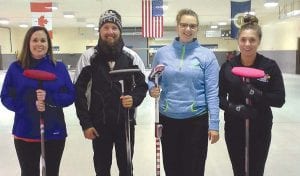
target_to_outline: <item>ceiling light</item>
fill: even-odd
[[[219,27],[216,25],[211,25],[210,28],[213,29],[217,29]]]
[[[167,11],[168,9],[168,1],[164,1],[162,7],[163,11]]]
[[[254,10],[250,10],[252,11],[245,13],[245,15],[249,14],[250,15],[256,16],[256,12]]]
[[[90,28],[94,28],[95,26],[95,25],[91,23],[87,23],[89,24],[86,24],[86,27]]]
[[[64,18],[74,18],[75,17],[74,12],[63,12]]]
[[[0,18],[0,24],[1,24],[5,25],[10,23],[9,19],[4,18]]]
[[[44,8],[51,9],[52,9],[52,11],[58,10],[58,3],[54,2],[51,3],[52,5],[48,7],[46,7]]]
[[[27,28],[28,26],[28,24],[19,24],[19,27],[23,28]]]
[[[58,7],[52,6],[51,8],[53,11],[58,10]]]
[[[268,8],[269,7],[274,7],[278,6],[278,0],[265,0],[264,6]]]
[[[219,22],[218,25],[220,26],[224,26],[228,24],[225,22]]]
[[[163,10],[163,11],[167,11],[168,9],[168,5],[164,5],[162,6]]]

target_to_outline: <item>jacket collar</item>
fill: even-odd
[[[186,50],[188,50],[196,48],[200,46],[200,45],[197,39],[195,37],[192,42],[187,43],[183,43],[179,41],[179,37],[176,37],[173,41],[172,45],[176,48],[181,49],[183,47],[185,47]]]

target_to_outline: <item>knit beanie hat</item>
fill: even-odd
[[[114,10],[108,10],[106,11],[102,14],[101,15],[99,21],[99,30],[102,26],[102,25],[108,22],[109,22],[113,23],[117,25],[120,31],[122,31],[122,26],[121,17],[119,13]]]

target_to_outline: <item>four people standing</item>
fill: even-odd
[[[154,58],[152,66],[154,68],[160,64],[166,65],[159,82],[159,87],[155,86],[153,81],[149,80],[149,89],[150,96],[155,97],[160,96],[159,104],[160,122],[163,126],[161,139],[164,169],[167,176],[199,176],[204,175],[206,158],[207,154],[208,138],[212,144],[217,142],[219,138],[219,111],[218,80],[219,66],[216,57],[212,51],[201,46],[197,39],[197,33],[199,29],[199,23],[198,16],[193,10],[187,9],[183,9],[178,12],[176,19],[177,24],[176,29],[178,35],[171,44],[163,47],[158,50]]]
[[[220,72],[217,60],[212,51],[201,46],[197,39],[197,33],[199,29],[198,15],[191,9],[181,9],[177,15],[176,20],[176,30],[178,35],[172,43],[158,50],[154,58],[152,68],[160,64],[165,65],[165,69],[159,81],[159,87],[155,86],[152,80],[148,82],[150,97],[160,97],[160,122],[163,126],[162,137],[162,148],[164,169],[167,176],[204,175],[207,154],[208,138],[212,144],[219,140],[219,105],[225,112],[225,138],[233,170],[235,176],[244,175],[245,118],[250,118],[250,176],[262,176],[267,158],[271,140],[272,118],[271,107],[282,107],[285,101],[285,92],[282,74],[276,62],[256,52],[262,37],[262,31],[255,16],[245,16],[245,24],[241,27],[238,37],[238,42],[240,53],[231,60],[223,64]],[[146,95],[147,86],[145,82],[143,62],[135,52],[125,47],[121,34],[122,30],[121,16],[115,10],[107,10],[101,15],[99,23],[99,38],[97,46],[89,49],[82,55],[78,63],[74,81],[76,89],[76,111],[86,138],[93,140],[95,174],[105,176],[110,175],[110,169],[112,161],[112,149],[115,145],[117,162],[121,176],[126,176],[127,171],[124,120],[128,115],[131,121],[131,148],[133,153],[134,140],[135,108],[140,105]],[[42,111],[45,118],[46,152],[46,159],[47,175],[58,175],[60,162],[64,148],[66,135],[66,128],[62,108],[74,103],[75,92],[64,64],[53,59],[51,39],[45,28],[41,27],[32,27],[27,32],[24,41],[22,51],[18,60],[11,64],[6,75],[1,92],[1,100],[5,107],[15,112],[15,117],[13,130],[15,146],[21,168],[22,176],[39,174],[40,143],[39,114]],[[251,79],[250,83],[245,84],[239,77],[232,75],[231,69],[237,66],[249,67],[264,70],[266,77],[259,79]],[[55,74],[57,79],[44,84],[43,88],[38,88],[38,81],[24,77],[22,72],[26,69],[33,69],[44,70]],[[108,71],[113,70],[131,68],[136,64],[141,71],[125,79],[123,96],[121,83],[114,81]],[[252,106],[246,105],[245,98],[251,99]]]
[[[249,158],[249,170],[251,176],[263,176],[265,164],[267,158],[271,140],[271,133],[273,117],[271,107],[281,107],[285,102],[285,90],[281,71],[275,61],[263,56],[257,52],[262,36],[262,32],[258,23],[258,19],[254,16],[249,15],[244,18],[245,23],[241,28],[239,32],[237,41],[240,50],[240,54],[236,56],[231,60],[223,64],[220,71],[219,85],[220,107],[225,111],[224,115],[225,121],[225,138],[233,170],[235,176],[245,175],[245,118],[250,118]],[[234,76],[231,72],[231,68],[240,66],[260,69],[265,72],[265,77],[258,79],[252,79],[246,84],[242,82],[241,78]],[[252,106],[246,104],[246,97],[252,101]]]

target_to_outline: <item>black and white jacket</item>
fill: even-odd
[[[127,110],[123,108],[119,97],[122,95],[121,85],[119,81],[114,79],[109,73],[110,69],[106,59],[102,57],[95,47],[93,47],[84,52],[77,63],[77,67],[74,78],[74,82],[76,90],[76,98],[75,103],[77,115],[80,121],[82,128],[85,129],[92,127],[96,127],[100,128],[102,125],[109,124],[117,124],[127,118]],[[135,75],[127,77],[124,81],[124,94],[133,96],[133,107],[129,111],[130,117],[134,124],[135,108],[141,104],[147,93],[147,86],[144,75],[145,67],[140,57],[131,49],[123,47],[122,53],[116,60],[114,70],[137,67],[142,71],[133,74]]]

